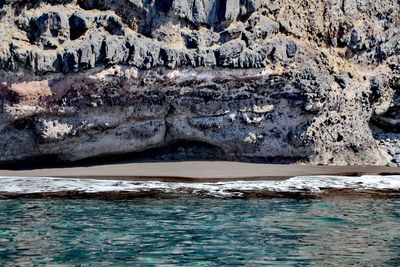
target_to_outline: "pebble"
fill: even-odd
[[[390,162],[386,165],[389,167],[398,167],[398,164],[397,164],[393,162]]]

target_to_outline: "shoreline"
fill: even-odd
[[[312,198],[357,197],[388,198],[400,198],[400,168],[395,168],[375,166],[323,166],[301,165],[279,165],[257,164],[234,162],[191,162],[137,163],[113,164],[83,167],[76,167],[22,170],[0,170],[0,199],[34,198],[96,199],[116,200],[152,197],[165,198],[170,198],[186,196],[193,197],[233,199],[231,198],[250,199],[291,198],[295,199]]]
[[[246,192],[241,195],[233,196],[224,196],[226,197],[208,195],[181,193],[177,192],[173,193],[168,193],[154,190],[154,191],[139,192],[119,191],[97,192],[87,193],[89,192],[71,191],[48,192],[34,193],[18,193],[0,192],[0,200],[13,199],[65,199],[108,200],[130,200],[144,198],[156,198],[163,199],[184,198],[229,199],[241,199],[245,200],[254,199],[325,199],[348,198],[349,199],[356,198],[391,199],[396,199],[400,198],[400,190],[393,190],[389,189],[383,190],[359,190],[359,191],[348,189],[330,189],[332,190],[327,190],[322,193],[302,192],[278,192],[263,190],[265,191],[254,191]]]
[[[93,179],[82,178],[26,177],[0,177],[0,199],[31,198],[47,198],[118,199],[128,199],[152,197],[163,198],[173,198],[185,196],[192,197],[229,199],[249,199],[258,198],[262,199],[277,198],[317,198],[348,197],[400,198],[400,175],[383,176],[377,175],[351,176],[337,176],[321,175],[319,176],[298,176],[286,179],[270,179],[247,181],[243,179],[234,181],[220,180],[216,182],[211,182],[197,179],[196,181],[162,181],[156,179],[150,180],[127,179],[123,180],[115,178]]]
[[[187,161],[185,162],[132,163],[112,164],[107,164],[94,166],[38,169],[20,170],[14,170],[0,169],[0,176],[7,177],[44,177],[67,178],[80,178],[102,180],[143,181],[186,182],[202,182],[245,181],[256,181],[283,180],[298,176],[332,175],[339,176],[384,175],[400,175],[400,168],[387,167],[381,166],[326,166],[304,165],[291,165],[259,164],[235,162],[211,161]]]

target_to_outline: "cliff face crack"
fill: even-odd
[[[217,13],[218,21],[223,21],[227,19],[226,17],[227,11],[227,0],[218,0],[217,3],[217,9],[216,7]]]
[[[171,136],[170,138],[171,133],[170,133],[172,125],[171,123],[171,119],[174,115],[173,116],[174,110],[174,108],[172,104],[168,104],[168,106],[164,119],[165,127],[165,131],[163,139],[164,144],[168,144],[170,142]]]
[[[342,0],[341,3],[341,11],[344,12],[342,13],[346,15],[346,9],[345,4],[346,6],[346,0]]]

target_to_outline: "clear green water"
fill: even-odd
[[[347,199],[313,200],[228,200],[187,198],[165,199],[154,199],[148,198],[129,201],[70,200],[0,200],[0,266],[62,265],[67,266],[234,266],[242,265],[251,266],[269,265],[298,266],[311,265],[318,266],[355,264],[359,265],[400,266],[400,200]]]

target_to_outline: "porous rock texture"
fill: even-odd
[[[395,166],[400,160],[400,5],[398,0],[181,0],[37,0],[0,0],[0,162],[4,163],[46,156],[69,161],[104,155],[138,152],[182,141],[202,142],[217,147],[229,159],[263,162],[291,162],[318,164],[370,164]]]

